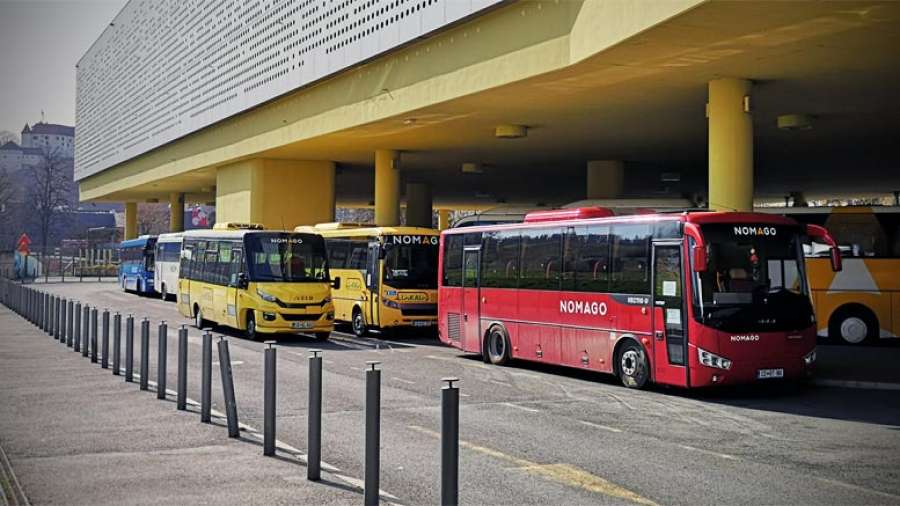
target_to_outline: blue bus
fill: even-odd
[[[156,237],[152,236],[142,236],[136,239],[127,240],[120,243],[120,254],[119,279],[121,287],[126,291],[133,291],[139,293],[154,293],[154,273]]]

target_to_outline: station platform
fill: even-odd
[[[271,458],[263,457],[261,442],[250,438],[228,439],[224,421],[214,418],[212,424],[200,424],[198,410],[178,411],[173,399],[157,400],[154,391],[140,391],[137,383],[128,383],[53,340],[7,308],[0,305],[0,328],[4,329],[0,344],[0,472],[4,493],[0,495],[0,503],[19,504],[104,504],[343,504],[363,502],[361,491],[330,481],[324,473],[322,483],[306,481],[306,467],[295,460],[278,456]]]

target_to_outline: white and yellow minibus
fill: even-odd
[[[325,237],[331,271],[342,280],[340,287],[333,290],[336,321],[351,323],[355,335],[364,336],[369,330],[390,331],[413,327],[435,328],[437,316],[437,270],[439,239],[439,231],[427,228],[411,227],[381,227],[334,223],[328,223],[309,227],[297,227],[295,231],[315,232]]]
[[[211,230],[184,232],[178,292],[178,306],[181,314],[194,319],[196,327],[201,328],[208,322],[243,330],[252,340],[259,334],[284,333],[309,333],[321,340],[328,338],[334,327],[334,308],[330,289],[340,287],[340,279],[331,280],[323,237],[317,234],[267,230],[252,224],[222,224]]]

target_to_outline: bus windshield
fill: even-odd
[[[249,280],[267,282],[296,282],[325,281],[329,280],[324,241],[321,237],[314,234],[276,233],[247,234],[246,239],[246,256],[249,269]]]
[[[711,224],[700,227],[708,245],[708,265],[706,271],[695,275],[696,288],[694,294],[695,315],[704,324],[726,331],[775,331],[804,329],[812,324],[812,310],[804,271],[801,238],[797,227],[769,225],[757,226]]]
[[[391,287],[401,289],[413,288],[422,289],[437,289],[438,248],[436,244],[429,243],[427,244],[392,244],[388,246],[384,259],[384,283]]]

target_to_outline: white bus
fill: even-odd
[[[167,300],[169,296],[177,294],[180,260],[183,238],[183,233],[166,233],[159,235],[156,244],[155,267],[154,287],[156,292],[160,294],[163,300]]]

